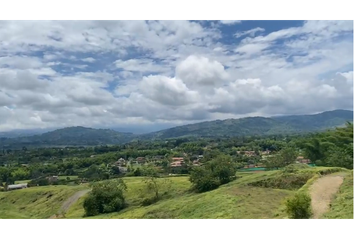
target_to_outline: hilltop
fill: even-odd
[[[204,122],[176,127],[152,133],[144,135],[143,138],[148,139],[160,139],[195,136],[196,137],[213,137],[236,136],[267,135],[302,133],[325,130],[344,125],[348,121],[353,121],[353,111],[343,110],[334,110],[312,115],[298,115],[264,118],[266,117],[249,117],[245,118],[220,120]]]
[[[29,136],[14,138],[8,138],[0,140],[0,145],[12,147],[20,147],[24,146],[29,147],[34,147],[59,146],[90,146],[112,144],[119,144],[123,143],[128,142],[132,139],[133,135],[132,133],[127,133],[117,132],[113,130],[109,129],[99,129],[89,128],[78,126],[76,127],[70,127],[59,129],[39,135]]]
[[[227,137],[287,134],[302,133],[320,131],[344,125],[348,121],[353,122],[353,111],[345,110],[335,110],[311,115],[299,115],[275,117],[265,118],[267,117],[249,117],[237,119],[232,119],[208,121],[169,128],[165,130],[144,134],[137,134],[120,132],[109,129],[100,129],[88,128],[79,126],[60,129],[39,135],[10,138],[0,138],[0,147],[10,148],[33,147],[66,146],[94,146],[99,145],[122,144],[130,142],[133,140],[162,140],[171,138],[190,137]]]

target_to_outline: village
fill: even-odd
[[[130,158],[129,160],[121,157],[115,161],[107,165],[118,168],[120,173],[124,175],[133,169],[146,166],[148,165],[153,166],[158,169],[162,170],[161,163],[164,159],[166,161],[165,156],[157,155],[149,158],[143,157],[138,157],[134,159]],[[168,158],[168,166],[165,166],[170,169],[169,175],[172,175],[184,172],[180,170],[190,167],[198,167],[203,165],[203,155],[195,155],[189,156],[185,153],[180,157],[172,157]],[[248,164],[243,166],[239,171],[248,171],[261,172],[266,170],[264,162],[268,157],[272,156],[271,151],[267,150],[259,152],[255,151],[237,151],[238,155],[246,157],[248,159]],[[29,184],[25,182],[22,183],[12,184],[6,186],[7,191],[16,190],[25,188],[29,187]],[[58,184],[59,180],[59,176],[48,176],[44,178],[50,184]],[[308,159],[307,159],[302,156],[298,156],[295,163],[309,164],[312,162]],[[88,179],[81,179],[80,184],[88,182]],[[260,161],[251,160],[257,158],[255,157],[260,157]],[[91,155],[90,158],[95,158],[95,155]],[[23,164],[24,167],[28,167],[28,164]],[[30,186],[32,187],[39,186],[40,184],[35,185]]]

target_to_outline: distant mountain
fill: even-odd
[[[118,144],[125,143],[131,141],[134,135],[131,133],[127,133],[117,132],[113,130],[109,129],[99,129],[87,128],[79,126],[77,127],[70,127],[56,130],[38,135],[25,137],[0,139],[0,146],[12,147],[16,147],[16,148],[24,146],[28,147],[49,146],[89,146],[111,144]]]
[[[212,137],[235,136],[260,135],[283,134],[300,133],[304,132],[319,131],[343,125],[348,121],[353,121],[353,111],[343,110],[335,110],[312,115],[302,115],[286,116],[266,118],[264,117],[249,117],[245,118],[220,120],[204,122],[176,127],[152,133],[143,135],[142,139],[161,139],[183,137]]]
[[[50,131],[50,129],[30,129],[28,130],[15,130],[4,132],[0,132],[0,138],[14,138],[18,137],[31,136],[41,134]]]
[[[320,131],[344,125],[348,121],[353,122],[353,111],[343,110],[336,110],[310,115],[301,115],[274,117],[267,118],[263,117],[252,117],[211,121],[204,122],[175,127],[151,133],[138,135],[131,133],[125,133],[116,131],[109,129],[97,129],[81,127],[70,127],[44,133],[40,135],[19,137],[15,138],[5,138],[0,136],[0,147],[12,148],[31,147],[64,146],[89,146],[111,144],[120,144],[129,142],[133,140],[146,140],[163,139],[183,137],[225,137],[259,135],[286,134]]]

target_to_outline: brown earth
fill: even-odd
[[[320,178],[316,181],[314,183],[310,188],[311,203],[313,214],[313,218],[316,219],[320,218],[323,214],[329,210],[329,206],[331,201],[336,193],[343,182],[343,177],[341,176],[325,176]]]

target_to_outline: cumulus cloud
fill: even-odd
[[[76,125],[108,127],[125,124],[181,124],[214,119],[260,115],[265,116],[280,114],[304,114],[341,108],[353,109],[353,46],[352,39],[353,25],[351,21],[306,21],[302,25],[270,31],[265,27],[260,26],[244,31],[237,31],[239,21],[225,21],[206,27],[198,22],[182,21],[1,21],[0,30],[0,131],[22,128],[59,127]],[[235,28],[234,37],[222,30]]]
[[[220,21],[222,24],[229,25],[238,24],[242,22],[239,20],[222,20]]]

